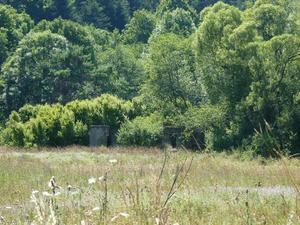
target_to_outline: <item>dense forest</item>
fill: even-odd
[[[237,149],[271,156],[275,150],[291,154],[300,153],[300,3],[296,0],[227,0],[220,2],[213,0],[32,0],[0,0],[0,105],[1,129],[0,140],[3,145],[24,147],[41,146],[65,146],[74,144],[87,145],[89,124],[106,124],[116,131],[118,143],[122,145],[147,146],[156,146],[160,144],[164,126],[184,127],[182,142],[189,142],[196,128],[200,128],[204,135],[206,148],[219,151]]]

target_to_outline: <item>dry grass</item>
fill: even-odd
[[[260,160],[244,161],[222,154],[201,154],[186,152],[169,152],[166,159],[164,153],[156,149],[136,149],[132,148],[108,149],[92,149],[76,147],[65,149],[39,149],[25,152],[21,149],[0,149],[0,223],[9,224],[13,222],[19,224],[148,224],[299,224],[300,218],[297,187],[300,183],[300,161],[296,159],[276,160]],[[52,196],[52,190],[47,186],[51,176],[55,176],[56,182],[60,188],[54,188],[57,196]],[[96,178],[96,183],[90,185],[88,181],[91,177]],[[32,190],[40,191],[34,193],[31,200]],[[109,162],[116,159],[117,163]],[[192,166],[190,163],[193,158]]]

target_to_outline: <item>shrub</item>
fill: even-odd
[[[113,130],[118,129],[125,120],[132,109],[132,102],[127,102],[110,95],[103,95],[99,97],[91,100],[78,101],[78,100],[69,103],[65,106],[59,104],[47,105],[40,105],[34,106],[30,105],[26,105],[17,112],[12,112],[12,113],[7,121],[4,129],[1,133],[1,140],[2,144],[10,146],[24,146],[28,147],[35,146],[65,146],[75,144],[79,144],[84,145],[88,144],[88,126],[92,124],[98,124],[109,125]]]
[[[137,117],[131,121],[126,121],[121,127],[118,133],[117,139],[118,143],[123,145],[144,146],[156,146],[160,144],[163,130],[163,121],[160,115],[156,114],[152,114],[146,117]]]
[[[1,132],[1,143],[2,143],[9,146],[15,146],[20,147],[25,145],[24,141],[25,139],[24,130],[25,132],[24,125],[19,121],[21,120],[19,115],[17,112],[13,111],[10,115],[8,120],[6,124],[6,128]]]
[[[194,149],[203,148],[204,146],[211,145],[215,144],[210,137],[212,133],[216,135],[218,129],[224,125],[225,119],[225,113],[226,111],[224,106],[215,106],[208,104],[197,107],[192,107],[188,109],[185,113],[181,115],[176,119],[177,123],[177,126],[183,127],[185,129],[182,138],[182,142],[185,147]]]
[[[71,102],[66,105],[66,108],[74,112],[75,118],[76,120],[88,125],[97,124],[109,125],[113,129],[118,129],[125,120],[130,113],[133,107],[131,102],[122,100],[112,95],[104,94],[99,97],[91,100],[86,100],[82,101],[76,100]]]

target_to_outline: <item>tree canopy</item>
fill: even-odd
[[[221,2],[214,0],[143,0],[34,0],[30,1],[10,0],[0,0],[0,117],[4,132],[0,138],[2,144],[24,146],[86,144],[87,129],[91,121],[107,123],[120,130],[118,139],[121,144],[127,144],[151,146],[159,144],[164,126],[179,127],[184,130],[183,139],[200,128],[207,147],[216,150],[229,150],[237,148],[271,156],[275,149],[288,153],[300,153],[300,5],[298,0],[225,0]],[[82,122],[81,117],[87,118]]]

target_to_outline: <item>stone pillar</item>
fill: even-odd
[[[110,127],[105,125],[92,125],[90,126],[89,135],[89,139],[90,147],[108,146],[108,140]]]

